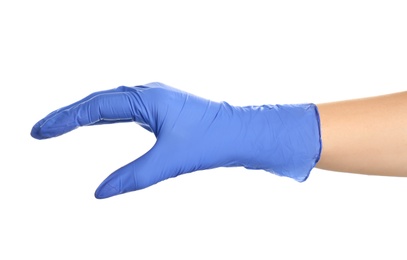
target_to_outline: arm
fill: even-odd
[[[318,105],[320,115],[322,140],[323,147],[321,157],[316,167],[323,169],[335,171],[375,175],[394,176],[407,176],[407,92],[400,92],[391,94],[367,98],[328,103]]]
[[[51,113],[34,125],[30,134],[37,139],[46,139],[62,135],[82,126],[86,126],[134,121],[149,131],[153,132],[157,139],[153,147],[140,157],[115,171],[102,182],[94,194],[98,198],[105,198],[132,191],[143,189],[169,178],[196,171],[222,167],[242,166],[248,169],[264,170],[282,176],[289,177],[301,182],[307,179],[312,168],[316,166],[328,170],[382,175],[407,176],[407,92],[377,97],[316,105],[311,103],[307,104],[248,106],[243,107],[233,106],[225,102],[214,102],[171,87],[161,83],[151,83],[132,87],[122,87],[93,93],[81,100]]]

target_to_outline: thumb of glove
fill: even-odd
[[[95,192],[95,197],[99,199],[108,198],[117,195],[132,191],[143,189],[169,178],[175,177],[182,173],[182,168],[178,167],[178,161],[174,153],[168,153],[164,147],[157,142],[149,151],[137,159],[120,168],[108,176],[98,187]]]

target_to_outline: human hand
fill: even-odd
[[[304,181],[319,159],[321,148],[318,111],[314,104],[249,106],[245,107],[232,106],[225,102],[216,102],[193,95],[160,83],[150,83],[134,87],[122,87],[94,93],[75,103],[57,110],[51,113],[34,125],[30,134],[37,139],[45,139],[59,136],[82,126],[134,121],[155,134],[157,140],[153,147],[139,158],[115,171],[102,182],[95,192],[95,198],[105,198],[120,194],[145,188],[166,179],[186,173],[219,167],[243,166],[249,169],[262,169],[278,175],[290,177],[298,181]]]

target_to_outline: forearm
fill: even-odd
[[[323,169],[335,171],[366,174],[376,175],[397,176],[407,176],[407,92],[401,92],[392,94],[374,97],[321,104],[317,105],[320,113],[322,142],[322,152],[320,160],[316,167]]]

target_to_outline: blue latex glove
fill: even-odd
[[[151,149],[139,158],[114,172],[100,184],[95,193],[96,198],[105,198],[124,193],[145,188],[166,179],[195,171],[220,167],[241,166],[251,169],[262,169],[278,175],[290,177],[300,182],[306,180],[311,170],[319,160],[321,149],[320,127],[317,107],[313,104],[251,106],[244,107],[232,106],[225,102],[215,102],[190,94],[160,83],[151,83],[134,87],[119,87],[115,89],[93,93],[82,100],[53,112],[33,126],[31,136],[37,139],[44,139],[59,136],[81,126],[134,121],[155,134],[157,141]]]

